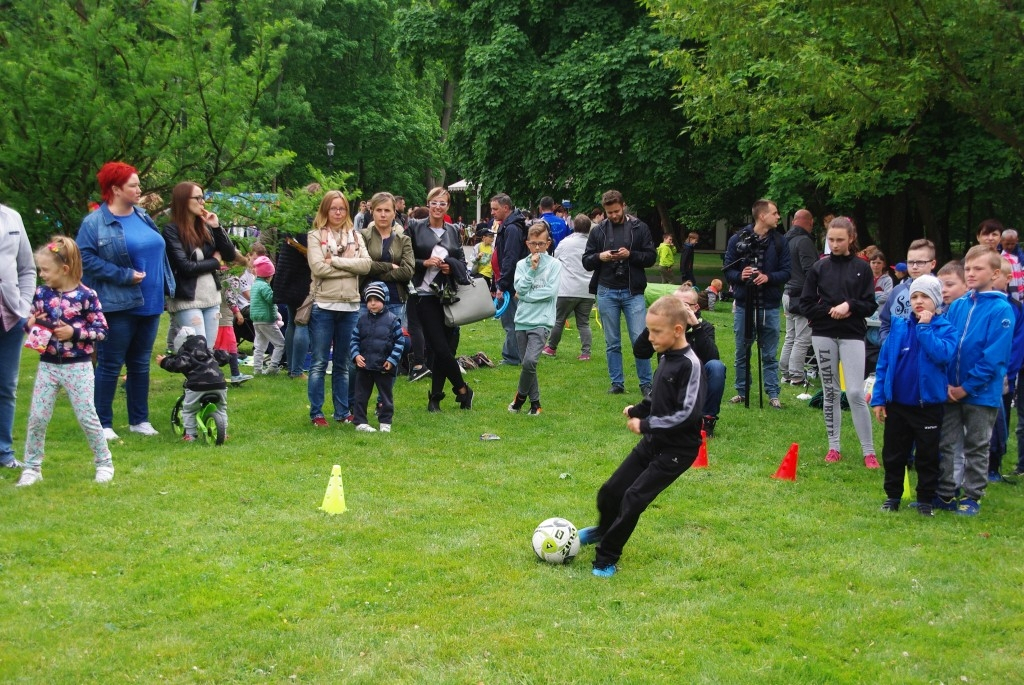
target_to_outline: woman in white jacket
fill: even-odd
[[[595,302],[595,296],[590,292],[589,285],[593,274],[585,269],[582,264],[582,258],[592,222],[585,214],[578,214],[574,220],[574,232],[560,242],[553,255],[562,265],[560,285],[556,306],[556,320],[545,347],[542,351],[545,355],[554,357],[561,339],[569,312],[574,313],[581,344],[580,361],[590,361],[592,335],[589,322],[591,311]]]

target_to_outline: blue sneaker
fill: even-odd
[[[932,501],[932,505],[934,509],[946,511],[958,511],[958,504],[956,499],[954,498],[945,499],[940,496],[936,495]]]
[[[579,539],[581,546],[591,545],[599,543],[602,537],[598,530],[597,526],[591,526],[578,530]]]
[[[989,472],[987,477],[988,483],[996,483],[1005,482],[1004,478],[997,472]]]
[[[956,514],[963,516],[977,516],[980,512],[980,504],[972,499],[966,498],[960,501]]]
[[[603,567],[593,567],[592,574],[597,577],[612,577],[616,573],[617,569],[616,565],[610,564]]]

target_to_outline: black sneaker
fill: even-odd
[[[643,398],[649,398],[652,391],[652,384],[642,384],[640,387],[641,393]]]
[[[415,382],[431,375],[431,370],[425,365],[419,365],[412,368],[409,375],[409,382]]]
[[[531,402],[531,406],[528,415],[533,416],[537,416],[541,414],[542,410],[541,406],[539,402]]]
[[[919,514],[923,516],[932,517],[934,516],[933,507],[929,504],[923,503],[919,503],[916,508],[917,508]]]
[[[710,415],[703,416],[703,424],[702,429],[705,433],[707,438],[711,438],[714,437],[714,431],[718,418]]]
[[[884,502],[880,509],[885,512],[898,512],[900,505],[900,499],[896,498],[887,498]]]
[[[623,385],[613,384],[608,391],[607,394],[625,394],[625,389]]]
[[[512,413],[519,413],[528,398],[516,392],[513,402],[508,405],[508,411]]]

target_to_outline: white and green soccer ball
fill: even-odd
[[[532,541],[534,551],[539,559],[552,564],[568,564],[578,553],[581,546],[577,529],[569,520],[557,517],[553,517],[545,520],[539,524],[533,534]]]

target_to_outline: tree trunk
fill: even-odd
[[[656,203],[656,207],[660,221],[660,224],[663,235],[672,235],[676,245],[681,244],[680,237],[676,235],[676,231],[674,223],[669,213],[668,204],[660,200]]]

